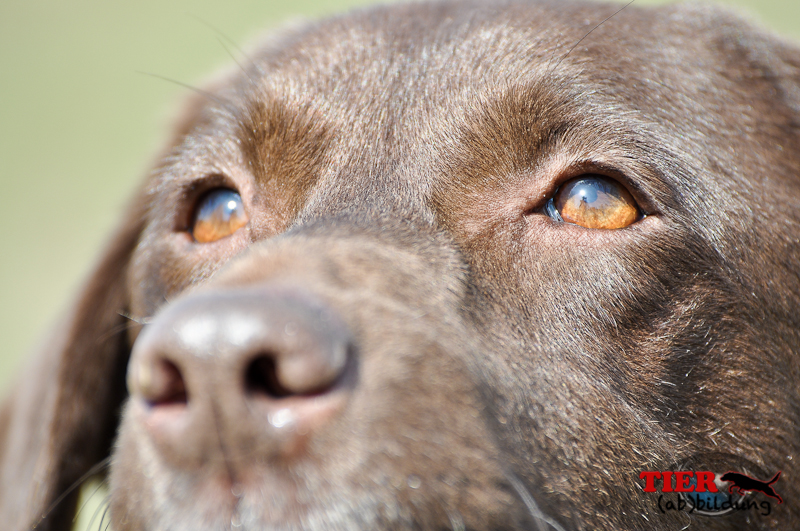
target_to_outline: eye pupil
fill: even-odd
[[[558,191],[545,211],[554,219],[594,229],[612,229],[623,228],[637,221],[641,216],[637,204],[626,188],[613,179],[599,175],[585,175],[566,182]]]
[[[233,190],[225,188],[217,188],[202,196],[197,207],[191,234],[197,242],[204,243],[213,242],[231,234],[247,224],[248,220],[239,194]]]

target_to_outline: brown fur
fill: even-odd
[[[69,496],[45,516],[47,507],[93,465],[111,454],[110,480],[113,529],[130,530],[273,529],[290,530],[513,529],[792,529],[800,523],[798,403],[800,324],[800,50],[715,9],[693,7],[627,8],[593,31],[618,5],[517,2],[425,3],[374,8],[294,30],[252,54],[252,63],[194,100],[173,144],[147,181],[69,316],[0,411],[0,521],[12,531],[69,529],[76,496]],[[178,349],[197,423],[175,442],[148,424],[150,412],[136,387],[126,403],[123,375],[133,348],[132,367],[154,355],[150,343],[170,334],[171,319],[191,319],[201,306],[262,291],[266,306],[309,297],[332,312],[352,342],[342,408],[302,436],[266,431],[237,405],[242,393],[232,362]],[[780,477],[783,504],[768,516],[741,514],[719,518],[660,513],[637,477],[642,470],[664,470],[695,455],[716,452],[739,456]],[[554,222],[534,208],[567,177],[594,172],[613,176],[629,188],[649,216],[625,229],[602,232]],[[221,184],[240,191],[251,222],[229,238],[201,246],[186,235],[194,202],[203,191]],[[125,314],[153,325],[126,327]]]

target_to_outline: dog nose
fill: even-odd
[[[236,460],[237,454],[284,455],[298,452],[303,441],[320,429],[343,408],[352,378],[353,339],[347,327],[330,308],[301,291],[281,291],[266,289],[212,291],[194,294],[171,305],[142,331],[135,344],[128,370],[128,387],[140,419],[163,454],[175,461],[201,461],[223,449],[225,460]]]

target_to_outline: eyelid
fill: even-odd
[[[546,213],[547,204],[558,192],[564,184],[573,179],[584,175],[593,174],[615,180],[629,192],[638,206],[642,219],[659,213],[656,202],[652,199],[650,194],[641,184],[642,178],[638,173],[631,170],[624,170],[615,165],[601,161],[592,160],[588,161],[574,162],[567,167],[557,172],[557,175],[544,191],[536,205],[531,205],[528,212],[541,212]]]

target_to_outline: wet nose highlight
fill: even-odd
[[[196,293],[171,305],[144,330],[135,344],[128,370],[128,386],[132,397],[145,402],[149,429],[169,431],[171,440],[177,441],[204,437],[200,432],[208,423],[190,419],[198,416],[221,415],[226,425],[237,427],[233,431],[268,438],[272,436],[266,423],[277,429],[291,422],[304,424],[304,431],[316,430],[330,414],[320,415],[318,410],[325,405],[325,396],[342,392],[341,385],[352,363],[354,340],[348,328],[329,306],[301,291],[281,291],[273,289],[241,289]],[[152,420],[167,411],[191,418],[181,422],[159,423]]]

